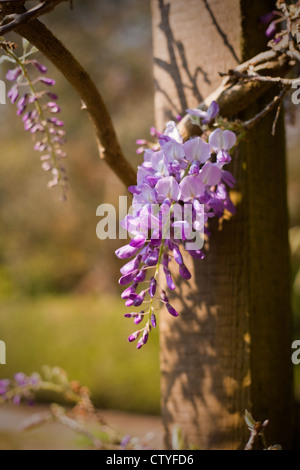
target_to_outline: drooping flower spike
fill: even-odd
[[[228,187],[232,187],[235,182],[233,176],[223,168],[231,159],[229,152],[235,144],[237,138],[233,132],[217,128],[210,134],[208,142],[198,136],[184,142],[174,121],[170,121],[162,135],[154,129],[150,132],[158,138],[159,144],[147,149],[147,141],[139,140],[137,144],[143,146],[144,158],[142,164],[138,167],[137,185],[129,188],[133,195],[132,212],[122,221],[122,225],[128,232],[131,238],[130,243],[118,249],[115,254],[121,259],[131,259],[121,269],[121,276],[119,283],[126,288],[121,295],[127,307],[133,308],[138,307],[137,311],[125,313],[124,317],[133,319],[134,324],[140,326],[128,338],[129,342],[137,341],[138,350],[148,341],[151,330],[157,326],[156,311],[156,303],[161,301],[169,314],[175,317],[179,315],[170,302],[167,294],[158,283],[158,276],[160,268],[164,274],[168,290],[173,291],[176,287],[169,265],[171,258],[176,262],[180,276],[187,281],[192,277],[184,262],[183,249],[195,259],[202,260],[205,255],[203,248],[204,236],[210,236],[206,225],[210,217],[223,217],[225,209],[234,214],[235,208],[229,196]],[[209,123],[217,113],[217,108],[213,103],[206,118]]]
[[[42,169],[51,174],[51,179],[48,184],[49,188],[59,185],[62,187],[64,198],[66,195],[66,179],[65,168],[60,161],[67,156],[62,147],[65,142],[64,122],[56,116],[61,110],[57,102],[58,96],[49,90],[55,84],[55,80],[44,76],[47,72],[47,67],[35,59],[30,58],[31,54],[37,52],[35,47],[28,51],[29,43],[25,41],[23,43],[24,50],[23,56],[18,57],[12,49],[6,47],[6,54],[1,57],[1,61],[5,60],[9,62],[11,67],[6,74],[6,79],[13,83],[7,95],[11,102],[17,104],[17,115],[22,116],[23,123],[25,131],[31,133],[34,139],[34,150],[38,151],[42,154],[40,158]]]

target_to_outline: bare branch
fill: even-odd
[[[201,103],[198,109],[206,109],[212,101],[216,101],[219,105],[220,109],[220,115],[223,117],[231,118],[248,107],[273,86],[278,84],[276,81],[259,79],[243,81],[241,82],[238,77],[230,77],[226,76],[219,87]],[[248,77],[247,71],[250,68],[253,74],[267,73],[267,77],[280,77],[286,74],[291,67],[289,64],[290,59],[286,53],[279,50],[272,50],[261,53],[237,67],[231,74],[244,74]],[[189,115],[186,115],[180,122],[178,127],[184,139],[188,139],[192,134],[199,134],[199,127],[192,124]],[[285,85],[290,85],[290,82]]]
[[[295,80],[295,79],[291,78],[273,77],[269,76],[265,76],[257,74],[252,74],[242,73],[235,69],[236,70],[230,70],[226,73],[222,74],[219,75],[224,76],[234,77],[248,81],[258,81],[267,83],[271,83],[281,85],[290,88]]]
[[[252,118],[248,120],[243,123],[242,124],[243,127],[248,130],[251,128],[264,117],[277,105],[280,105],[282,99],[284,95],[287,91],[287,89],[283,89],[280,93],[280,94],[274,97],[272,101],[267,104],[261,111]],[[278,118],[275,117],[275,121],[273,122],[276,122]],[[274,123],[273,125],[273,130],[274,128]]]
[[[84,104],[95,130],[98,142],[98,147],[100,156],[110,167],[126,186],[134,185],[136,182],[136,173],[125,157],[120,146],[110,115],[102,98],[94,83],[86,71],[74,57],[58,39],[38,20],[33,20],[28,23],[19,25],[15,30],[19,34],[24,37],[40,50],[56,67],[65,77],[71,85],[78,93]]]
[[[4,1],[0,0],[1,12],[7,11],[9,14],[4,17],[1,23],[0,30],[0,35],[3,35],[15,29],[19,25],[27,22],[51,11],[60,3],[64,1],[70,1],[68,0],[43,0],[39,3],[33,7],[28,10],[25,9],[24,6],[26,0],[16,0]],[[17,10],[16,12],[13,10]]]

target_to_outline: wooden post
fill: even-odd
[[[278,121],[276,138],[270,135],[274,114],[268,117],[247,135],[247,141],[239,146],[230,168],[237,179],[235,198],[237,205],[237,215],[219,227],[215,221],[211,226],[212,236],[205,260],[194,262],[186,256],[186,262],[193,275],[191,282],[181,281],[172,302],[181,313],[180,318],[175,319],[162,310],[160,319],[161,336],[162,412],[165,429],[165,446],[170,449],[173,424],[179,425],[188,443],[203,449],[238,449],[245,445],[248,435],[243,416],[246,408],[259,420],[270,419],[267,438],[271,444],[278,443],[287,448],[291,447],[293,428],[292,370],[291,360],[289,279],[284,128],[282,119]],[[258,25],[258,17],[274,8],[272,1],[251,2],[234,0],[152,0],[156,124],[160,131],[169,119],[185,112],[186,108],[196,106],[218,86],[221,80],[218,73],[226,71],[266,48],[264,29]],[[268,97],[263,97],[242,116],[252,117],[267,101]]]

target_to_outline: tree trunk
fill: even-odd
[[[237,204],[237,215],[219,227],[216,221],[210,225],[212,234],[205,260],[195,262],[187,256],[186,262],[193,275],[191,282],[177,280],[179,287],[171,302],[181,312],[181,318],[175,319],[162,310],[160,319],[161,351],[162,412],[165,429],[165,446],[170,449],[173,425],[179,425],[186,439],[186,444],[193,444],[202,449],[238,449],[244,446],[249,435],[243,418],[245,409],[251,411],[256,420],[270,419],[267,438],[271,444],[280,443],[286,448],[292,447],[293,415],[289,280],[284,127],[282,118],[278,121],[276,138],[271,136],[273,113],[248,134],[246,142],[240,145],[231,164],[231,170],[237,179],[234,197]],[[273,9],[273,1],[250,2],[243,0],[152,0],[155,92],[156,125],[161,131],[167,121],[197,105],[220,84],[219,72],[224,72],[266,48],[265,27],[259,26],[258,16]],[[269,99],[263,96],[242,118],[253,116]]]

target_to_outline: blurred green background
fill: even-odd
[[[7,344],[7,365],[0,368],[0,378],[9,377],[19,370],[29,373],[40,370],[44,364],[58,365],[66,370],[72,379],[77,379],[91,388],[95,404],[99,407],[113,408],[148,413],[159,413],[159,376],[158,331],[154,332],[147,347],[138,352],[126,339],[132,328],[132,322],[123,318],[124,306],[119,297],[117,281],[121,264],[113,253],[121,242],[111,240],[101,241],[96,238],[96,207],[103,202],[118,205],[118,196],[126,193],[125,188],[99,158],[93,131],[77,96],[66,82],[48,63],[50,76],[56,78],[62,111],[61,118],[66,121],[67,139],[66,149],[69,157],[66,164],[70,182],[67,202],[61,202],[59,189],[46,190],[48,175],[40,169],[39,155],[32,150],[31,136],[24,133],[21,120],[15,117],[15,106],[8,104],[0,108],[0,136],[1,140],[0,183],[0,337]],[[149,137],[149,128],[154,122],[150,3],[137,0],[84,1],[76,0],[74,12],[70,12],[68,4],[63,4],[43,20],[62,40],[92,75],[112,115],[121,143],[128,158],[135,166],[140,158],[136,154],[135,139]],[[290,107],[287,123],[288,163],[288,186],[293,292],[293,308],[295,321],[294,338],[300,339],[300,206],[299,111],[296,106]],[[295,370],[300,384],[300,365]]]

